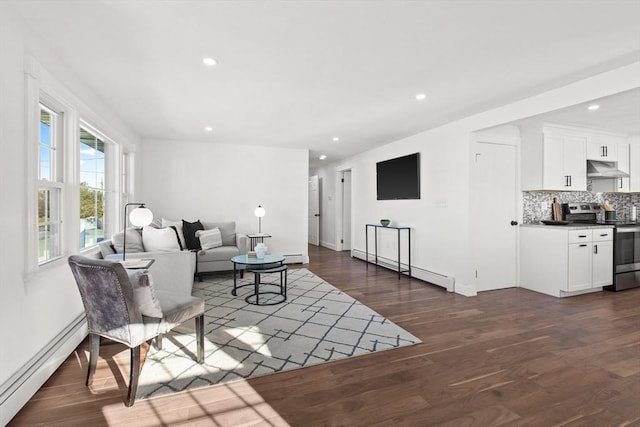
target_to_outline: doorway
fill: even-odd
[[[341,240],[341,250],[344,251],[351,250],[351,171],[342,171],[342,177],[341,181],[342,187],[342,229],[340,238]]]
[[[335,229],[336,251],[350,251],[352,248],[352,173],[351,169],[345,169],[336,171],[336,214]]]
[[[308,216],[308,243],[318,246],[320,235],[319,229],[320,223],[320,198],[319,179],[318,175],[309,176],[308,187],[308,199],[309,203]]]
[[[503,143],[485,142],[479,139],[473,146],[471,165],[470,202],[471,218],[470,223],[472,255],[475,265],[474,277],[477,291],[483,291],[517,286],[518,232],[517,222],[518,212],[517,146]]]

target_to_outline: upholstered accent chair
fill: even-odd
[[[140,370],[140,345],[156,337],[156,345],[161,346],[161,336],[183,322],[195,318],[197,343],[197,362],[202,363],[204,356],[204,301],[198,298],[168,291],[154,291],[150,274],[143,270],[127,270],[118,262],[73,255],[69,257],[68,262],[76,281],[84,305],[90,339],[90,357],[86,385],[90,386],[96,368],[101,336],[120,343],[129,347],[131,356],[129,385],[126,406],[132,406],[135,400]]]

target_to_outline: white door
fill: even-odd
[[[319,244],[320,205],[319,198],[319,179],[317,175],[309,177],[308,188],[309,212],[308,225],[309,229],[308,236],[308,243],[318,246]]]
[[[342,251],[351,250],[351,171],[344,171],[342,180],[343,190],[343,197],[342,226]]]
[[[511,222],[516,222],[518,217],[517,202],[517,151],[515,146],[489,143],[475,143],[475,155],[472,160],[471,193],[471,224],[472,254],[475,264],[476,290],[481,291],[517,286],[517,227]]]

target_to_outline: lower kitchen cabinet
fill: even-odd
[[[520,231],[520,286],[532,290],[559,297],[569,296],[600,289],[605,286],[613,283],[613,228],[587,228],[523,225]]]

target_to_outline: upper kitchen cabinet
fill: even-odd
[[[587,151],[587,160],[614,162],[618,161],[618,147],[620,143],[625,143],[624,138],[622,138],[605,134],[595,133],[591,133],[588,138]]]
[[[629,155],[629,172],[630,176],[629,181],[629,192],[640,192],[640,136],[630,138]]]
[[[523,125],[521,129],[522,181],[522,190],[527,191],[541,190],[564,191],[586,191],[587,186],[586,173],[586,162],[587,136],[564,127],[548,125]]]

